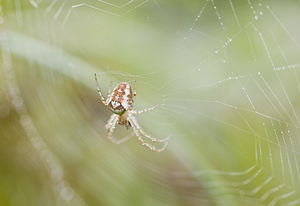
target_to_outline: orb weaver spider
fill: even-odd
[[[95,75],[95,79],[98,92],[99,95],[103,104],[109,108],[113,113],[105,127],[108,131],[107,137],[114,143],[118,144],[122,143],[129,139],[133,136],[136,135],[139,141],[144,145],[156,152],[161,152],[167,147],[168,141],[171,135],[164,139],[157,139],[151,136],[144,131],[138,123],[136,119],[132,114],[139,114],[148,111],[152,110],[158,107],[159,105],[154,106],[150,108],[138,111],[132,109],[135,100],[136,94],[136,78],[135,81],[135,89],[132,95],[132,90],[130,84],[126,82],[122,82],[115,87],[110,94],[111,87],[111,83],[108,91],[108,96],[106,101],[102,94],[98,84],[96,72]],[[113,132],[117,123],[121,125],[125,125],[127,129],[132,126],[133,132],[123,138],[117,141],[112,135]],[[145,137],[150,139],[151,141],[160,143],[164,142],[164,146],[160,149],[158,149],[154,146],[150,144],[143,139],[142,139],[141,135],[145,136]]]

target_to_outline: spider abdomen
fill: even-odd
[[[112,112],[116,114],[121,115],[123,114],[132,107],[133,102],[132,95],[132,91],[131,86],[127,83],[125,82],[121,82],[123,83],[118,84],[112,92],[109,99],[108,104],[109,107]]]

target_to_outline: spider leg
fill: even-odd
[[[111,94],[112,81],[111,81],[109,86],[107,98],[108,100],[110,98]]]
[[[116,140],[110,133],[110,136],[108,137],[112,142],[116,144],[120,144],[128,140],[136,134],[133,132],[132,132],[123,138],[119,140]]]
[[[113,124],[114,118],[117,118],[118,115],[114,114],[113,113],[105,126],[106,129],[110,129]]]
[[[153,106],[153,107],[138,111],[132,110],[130,111],[134,114],[138,114],[152,110],[158,107],[160,105],[157,105]]]
[[[135,77],[135,88],[133,96],[133,98],[132,102],[134,103],[136,96],[136,90],[137,84],[136,75]]]
[[[152,150],[156,152],[160,152],[164,150],[167,147],[168,143],[169,142],[165,142],[163,147],[160,149],[158,149],[154,146],[148,143],[144,140],[141,138],[141,134],[140,134],[138,129],[132,120],[133,119],[129,119],[130,123],[131,122],[133,129],[134,132],[138,138],[140,142],[142,142],[143,145],[145,145]]]
[[[99,87],[98,81],[97,80],[97,76],[95,72],[94,76],[95,74],[95,79],[98,92],[99,95],[103,104],[106,105],[107,105],[107,103],[104,98]]]
[[[114,114],[113,114],[109,120],[105,127],[107,129],[109,129],[109,131],[107,135],[108,137],[113,143],[118,144],[122,143],[126,141],[132,137],[132,136],[136,133],[132,132],[130,134],[119,140],[115,139],[112,135],[113,132],[117,123],[118,119],[118,115]]]
[[[136,119],[133,115],[129,115],[129,119],[132,126],[133,124],[133,128],[136,127],[136,128],[141,134],[155,142],[164,142],[168,140],[169,140],[169,139],[172,135],[170,134],[169,136],[164,139],[157,139],[146,133],[141,127],[138,123]]]

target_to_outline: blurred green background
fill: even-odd
[[[299,133],[300,55],[300,24],[299,1],[253,0],[137,0],[129,1],[72,0],[68,1],[46,0],[0,0],[0,196],[0,205],[145,205],[247,206],[254,205],[287,206],[300,205],[300,137]],[[137,76],[137,96],[134,109],[139,110],[159,104],[157,109],[136,116],[141,126],[148,133],[161,140],[172,133],[167,149],[158,154],[143,146],[135,136],[125,143],[117,145],[107,139],[107,131],[104,126],[112,113],[101,102],[96,89],[93,73],[97,73],[100,86],[106,98],[110,81],[114,85],[127,80],[132,86]],[[113,135],[118,139],[132,131],[118,125]],[[158,148],[163,145],[153,143]]]

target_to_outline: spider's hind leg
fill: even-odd
[[[104,105],[108,105],[105,99],[102,94],[101,90],[99,86],[96,73],[94,74],[95,78],[95,79],[97,90],[102,102]]]

